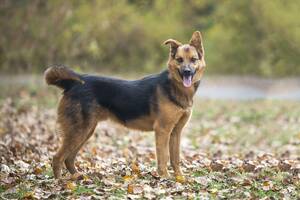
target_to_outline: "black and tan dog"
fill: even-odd
[[[45,73],[45,77],[47,84],[58,86],[64,90],[63,96],[58,107],[58,122],[63,133],[63,141],[59,150],[53,159],[53,169],[55,178],[60,178],[63,162],[71,174],[75,174],[77,171],[74,165],[74,161],[77,153],[86,141],[91,137],[98,122],[103,120],[110,119],[127,127],[144,131],[154,131],[156,144],[157,166],[158,174],[163,177],[169,176],[167,169],[167,165],[169,157],[176,176],[182,175],[180,168],[180,143],[181,131],[191,116],[193,101],[193,97],[198,87],[205,68],[204,52],[201,33],[197,31],[193,33],[189,44],[182,44],[174,39],[169,39],[163,44],[170,45],[170,51],[168,63],[168,69],[156,75],[151,75],[141,79],[132,81],[122,80],[113,78],[78,74],[67,68],[62,66],[57,66],[48,68]]]

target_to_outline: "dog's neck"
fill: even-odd
[[[179,106],[185,109],[191,107],[193,104],[193,98],[197,90],[200,83],[200,81],[195,82],[191,87],[184,87],[182,83],[178,81],[171,77],[169,77],[170,79],[171,85],[170,90],[171,88],[171,94]]]

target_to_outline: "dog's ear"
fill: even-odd
[[[195,31],[193,34],[189,44],[190,44],[190,45],[195,47],[198,53],[199,55],[200,53],[199,57],[202,56],[204,56],[204,49],[203,45],[202,38],[200,31]]]
[[[176,54],[177,48],[183,44],[181,43],[176,40],[172,39],[169,39],[165,41],[164,44],[166,45],[170,45],[170,53],[171,57],[172,57],[174,58]]]

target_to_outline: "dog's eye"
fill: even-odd
[[[179,57],[180,58],[176,58],[176,60],[178,63],[182,63],[183,62],[183,58]]]
[[[192,57],[191,60],[191,62],[195,63],[198,59],[199,58]]]

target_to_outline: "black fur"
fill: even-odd
[[[114,78],[86,75],[82,75],[81,78],[84,82],[84,84],[76,84],[71,87],[67,85],[68,90],[64,92],[73,100],[80,102],[83,116],[87,117],[93,101],[96,101],[97,103],[111,112],[120,120],[125,123],[133,119],[150,114],[150,109],[153,108],[157,110],[157,102],[156,91],[157,87],[161,87],[166,96],[175,104],[182,107],[182,105],[176,99],[175,94],[171,92],[174,88],[172,82],[169,78],[169,72],[166,70],[159,74],[151,75],[141,79],[132,81],[124,80]]]
[[[73,85],[81,84],[81,83],[75,80],[65,79],[61,80],[56,81],[56,83],[55,84],[59,87],[64,88],[64,91],[68,91],[69,90],[73,87],[75,86]]]
[[[148,76],[140,80],[130,81],[113,78],[97,76],[84,75],[80,78],[86,83],[82,84],[76,84],[65,93],[72,99],[80,102],[84,113],[88,112],[91,106],[90,104],[95,100],[98,104],[107,109],[111,112],[120,120],[125,123],[128,121],[138,118],[138,117],[150,114],[150,110],[151,106],[157,109],[155,91],[157,86],[161,84],[164,80],[168,79],[168,73],[169,72],[165,71],[160,74]]]
[[[176,89],[170,80],[167,79],[163,82],[165,83],[161,85],[161,87],[166,95],[168,96],[169,100],[175,104],[176,105],[183,108],[184,106],[177,100],[175,95],[176,91]]]

